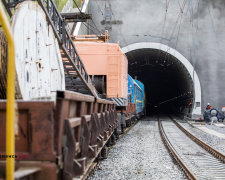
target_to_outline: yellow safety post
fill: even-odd
[[[8,44],[8,54],[7,75],[7,108],[6,121],[7,119],[6,126],[6,155],[15,155],[15,134],[14,129],[15,109],[15,52],[13,36],[10,27],[8,20],[1,3],[0,4],[0,22],[3,28]],[[13,158],[6,158],[6,176],[7,180],[13,180],[14,178],[14,163],[15,159]]]

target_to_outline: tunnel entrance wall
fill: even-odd
[[[132,51],[140,49],[154,49],[166,52],[173,56],[177,59],[182,63],[189,73],[192,79],[194,86],[194,104],[193,108],[192,115],[200,115],[201,113],[201,87],[200,82],[198,76],[191,63],[182,55],[177,51],[174,49],[170,47],[160,43],[155,43],[143,42],[141,43],[137,43],[131,44],[123,48],[122,49],[122,50],[124,54],[129,52]]]

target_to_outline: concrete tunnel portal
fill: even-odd
[[[158,112],[161,113],[183,113],[188,114],[197,115],[201,114],[201,88],[198,76],[190,62],[187,59],[174,49],[162,44],[158,43],[148,43],[144,42],[142,43],[136,43],[127,46],[121,49],[126,55],[128,59],[128,71],[131,76],[143,82],[145,86],[146,100],[146,113],[147,115]]]

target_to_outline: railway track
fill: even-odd
[[[173,119],[163,116],[165,117],[159,117],[158,121],[159,125],[159,130],[162,138],[166,146],[171,153],[173,157],[177,162],[185,173],[188,178],[193,180],[198,179],[210,180],[215,179],[225,179],[225,156],[214,149],[200,140],[185,129],[179,123]]]
[[[108,159],[101,162],[98,167],[94,172],[89,178],[88,180],[94,180],[105,179],[106,176],[108,180],[109,179],[134,179],[132,180],[141,179],[148,179],[155,180],[159,179],[174,180],[187,179],[184,174],[179,168],[173,161],[165,148],[163,143],[159,135],[158,124],[156,117],[147,117],[140,120],[128,133],[110,150]]]

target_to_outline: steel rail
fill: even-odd
[[[170,151],[173,157],[179,165],[184,172],[185,174],[188,178],[188,179],[193,180],[197,180],[196,176],[191,172],[191,171],[185,164],[179,156],[176,151],[173,147],[168,138],[165,132],[160,119],[159,118],[158,116],[158,124],[159,130],[161,137],[162,138],[164,143],[169,151],[169,153]]]
[[[179,129],[183,132],[192,140],[199,145],[204,149],[214,156],[214,157],[218,159],[224,163],[225,163],[225,155],[219,152],[212,147],[201,140],[192,134],[188,131],[175,120],[171,117],[170,117],[171,119]]]

